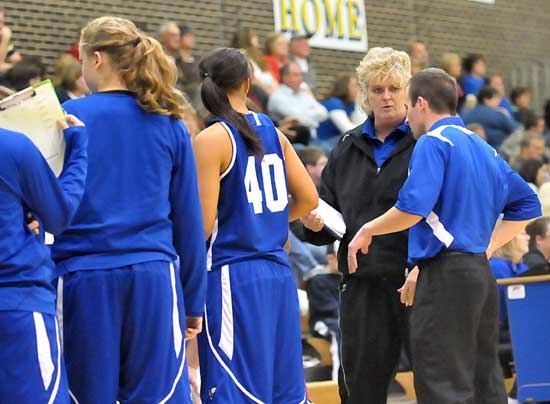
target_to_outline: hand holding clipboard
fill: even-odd
[[[52,84],[50,80],[45,80],[37,85],[27,88],[0,101],[0,127],[22,133],[29,137],[40,151],[57,177],[61,173],[63,167],[65,147],[65,141],[62,130],[57,123],[65,120],[64,112],[60,104]]]

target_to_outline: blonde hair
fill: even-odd
[[[461,65],[462,61],[461,57],[456,53],[448,52],[442,54],[439,61],[439,66],[449,74],[453,65],[457,63]]]
[[[174,87],[178,77],[176,67],[173,61],[166,56],[159,42],[153,38],[144,34],[137,29],[133,22],[123,18],[108,16],[104,16],[96,19],[87,24],[81,31],[80,43],[82,51],[89,55],[97,51],[106,53],[111,63],[128,90],[135,93],[138,102],[145,111],[169,116],[174,119],[182,119],[184,115],[184,107],[187,103],[181,92]]]
[[[265,54],[270,55],[272,55],[273,49],[275,45],[275,43],[280,37],[284,37],[285,36],[281,33],[277,32],[273,32],[267,35],[265,42]]]
[[[79,61],[72,55],[67,53],[61,56],[56,63],[52,79],[54,87],[58,88],[62,86],[63,79],[66,74],[66,70],[70,68],[68,67],[76,64],[80,65]]]
[[[369,82],[378,81],[383,81],[389,79],[397,79],[403,87],[406,86],[411,76],[411,62],[407,53],[401,51],[397,51],[392,48],[386,47],[377,47],[370,49],[357,68],[357,77],[360,91],[359,95],[360,99],[360,107],[367,114],[371,112],[371,108],[368,98],[368,88]]]

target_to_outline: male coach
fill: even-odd
[[[354,272],[357,267],[357,251],[367,252],[374,236],[400,231],[409,228],[409,260],[420,268],[416,297],[410,319],[411,347],[418,404],[505,404],[507,400],[497,356],[497,335],[498,293],[495,279],[488,265],[487,256],[518,234],[529,220],[541,215],[540,204],[535,193],[504,161],[491,146],[465,128],[460,118],[456,117],[457,93],[456,81],[442,70],[430,68],[415,74],[408,84],[407,119],[415,136],[419,138],[410,163],[409,177],[400,191],[397,203],[383,215],[363,225],[349,245],[348,258],[349,271]],[[504,219],[494,228],[501,212]],[[402,293],[408,293],[411,288],[406,286]]]

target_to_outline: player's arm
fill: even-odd
[[[302,163],[287,138],[281,132],[277,130],[282,149],[284,154],[287,178],[288,190],[292,197],[289,206],[289,221],[293,221],[309,213],[318,206],[318,195],[314,184]]]
[[[65,122],[61,123],[66,141],[66,151],[67,159],[59,178],[56,177],[36,147],[28,142],[30,147],[19,150],[20,155],[16,156],[19,162],[18,167],[22,197],[29,209],[41,219],[45,230],[53,234],[57,234],[63,231],[70,224],[83,196],[87,171],[87,149],[88,139],[85,126],[75,117],[70,114],[67,118],[72,127]]]
[[[202,216],[198,190],[196,168],[189,135],[182,121],[174,122],[176,134],[174,152],[174,163],[169,195],[171,208],[170,219],[173,225],[173,243],[179,258],[180,268],[179,272],[182,286],[186,317],[186,338],[192,338],[201,330],[204,307],[206,296],[206,243],[204,235]]]
[[[499,162],[507,174],[508,192],[506,204],[503,210],[504,215],[503,220],[498,223],[493,232],[486,254],[490,257],[494,251],[515,237],[518,233],[522,231],[530,220],[542,215],[540,202],[536,194],[527,183],[502,160]]]
[[[220,123],[216,123],[200,132],[195,138],[193,142],[193,149],[195,156],[199,190],[205,232],[207,240],[211,236],[216,218],[220,187],[220,176],[229,166],[233,152],[232,148],[232,144],[228,134]]]

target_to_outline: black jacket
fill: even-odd
[[[408,176],[409,161],[415,144],[411,131],[398,141],[391,157],[387,159],[378,171],[371,145],[362,132],[363,124],[344,134],[332,152],[322,175],[319,196],[343,215],[347,228],[338,251],[338,264],[340,273],[347,274],[347,246],[357,231],[362,225],[384,213],[396,203],[399,191]],[[408,241],[408,230],[398,233],[375,236],[367,254],[358,253],[358,269],[356,276],[380,276],[394,279],[403,278],[407,263]],[[335,239],[326,229],[318,233],[305,229],[305,237],[311,244],[322,245],[332,243]]]

